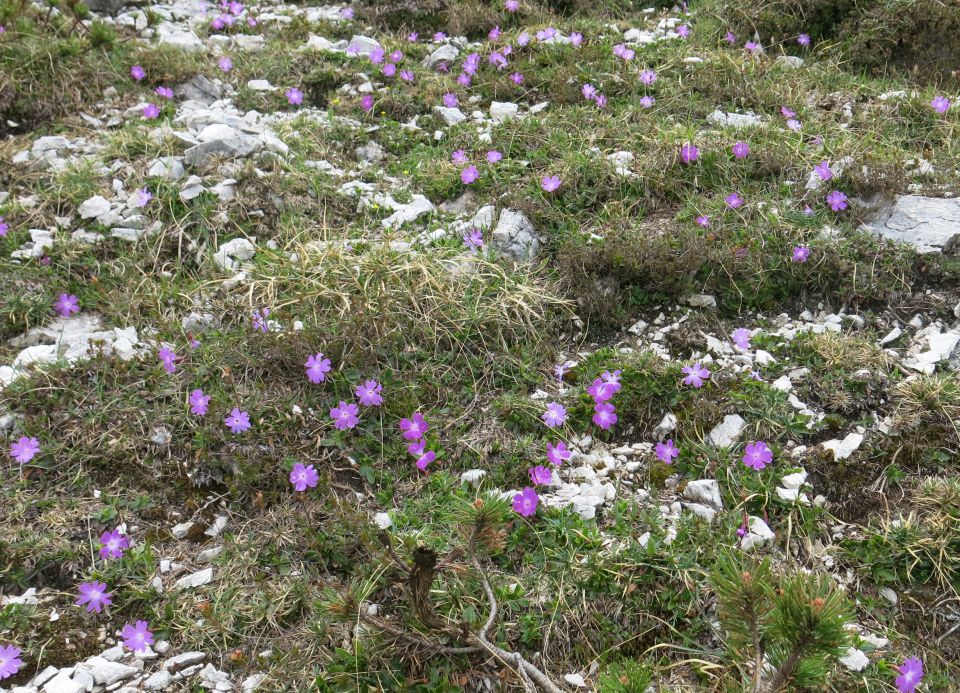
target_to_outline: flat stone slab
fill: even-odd
[[[948,198],[936,198],[913,195],[899,196],[894,205],[886,209],[875,219],[865,224],[863,228],[893,240],[911,244],[921,253],[942,252],[955,236],[960,240],[960,199]]]

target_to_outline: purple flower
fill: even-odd
[[[219,69],[224,72],[228,72],[232,70],[233,66],[233,63],[231,58],[227,56],[224,56],[219,59],[218,64]]]
[[[198,416],[202,416],[206,414],[208,410],[209,403],[212,397],[208,395],[204,395],[202,389],[194,389],[189,396],[189,402],[191,413]]]
[[[747,41],[744,45],[745,49],[752,54],[761,48],[760,44],[752,41]]]
[[[911,657],[904,660],[903,664],[898,667],[893,667],[899,672],[899,676],[895,679],[895,683],[900,693],[914,693],[914,692],[924,676],[923,665],[921,659],[915,657]]]
[[[613,54],[618,57],[625,60],[632,60],[635,56],[635,51],[629,48],[623,44],[617,44],[613,49]]]
[[[86,609],[88,613],[95,612],[99,614],[104,607],[112,605],[112,596],[106,591],[107,587],[106,583],[93,581],[88,583],[83,583],[78,586],[79,597],[75,603],[77,605],[82,606],[86,603]]]
[[[373,96],[369,94],[365,94],[361,99],[361,105],[362,109],[366,112],[370,112],[372,110],[374,101]]]
[[[736,533],[739,538],[743,538],[747,534],[748,530],[748,527],[745,522],[744,524],[737,528]]]
[[[522,491],[514,496],[513,501],[513,510],[524,517],[528,517],[534,515],[538,505],[539,499],[534,489],[530,487],[525,487]]]
[[[168,87],[164,86],[158,86],[154,91],[160,97],[168,100],[173,99],[174,93],[172,89]]]
[[[564,461],[568,461],[572,456],[572,452],[568,450],[564,442],[561,441],[554,445],[548,442],[547,445],[547,458],[550,463],[556,466],[560,466]]]
[[[441,42],[447,39],[447,35],[443,32],[436,32],[433,36],[433,41],[437,43]]]
[[[931,107],[938,113],[942,114],[947,112],[951,106],[951,102],[946,96],[938,95],[930,103]]]
[[[747,143],[739,141],[732,145],[731,150],[734,155],[736,159],[743,159],[747,157],[750,153],[750,149]]]
[[[656,457],[665,464],[669,465],[673,463],[674,458],[679,457],[679,450],[675,445],[673,439],[669,439],[666,443],[660,442],[656,444],[655,451]]]
[[[143,118],[148,120],[155,119],[159,116],[161,110],[159,106],[155,104],[151,103],[147,103],[142,110],[142,114]]]
[[[295,87],[291,87],[284,93],[290,105],[301,105],[303,101],[304,96],[301,90]]]
[[[146,621],[140,620],[134,625],[126,624],[121,632],[124,646],[134,652],[146,651],[148,647],[154,643],[153,635],[149,629],[149,625]]]
[[[430,450],[421,455],[417,460],[416,463],[417,468],[421,471],[426,472],[427,467],[436,460],[436,455],[435,451]]]
[[[792,131],[798,131],[802,128],[802,124],[799,120],[791,118],[786,121],[787,127]]]
[[[734,330],[730,338],[737,347],[744,350],[748,350],[751,346],[750,342],[751,336],[750,330],[741,327]]]
[[[487,152],[486,157],[487,162],[493,164],[499,162],[503,157],[502,153],[496,150],[491,150]]]
[[[846,195],[840,191],[834,190],[827,194],[825,199],[833,211],[840,211],[845,209],[848,207],[847,200],[848,199]]]
[[[131,77],[136,81],[140,81],[145,78],[146,74],[143,68],[139,65],[133,65],[130,70]]]
[[[711,221],[709,215],[701,215],[697,216],[695,220],[698,225],[705,228],[710,226]]]
[[[795,118],[797,114],[792,110],[785,106],[781,106],[780,111],[782,115],[786,118]]]
[[[333,420],[337,430],[346,430],[354,428],[357,424],[359,420],[357,416],[358,408],[356,404],[352,403],[347,403],[341,400],[337,406],[330,409],[330,415]]]
[[[690,31],[689,27],[686,25],[682,25],[677,27],[676,31],[679,36],[685,39],[689,37]]]
[[[595,412],[592,418],[593,423],[605,431],[610,429],[618,420],[614,405],[607,403],[596,403],[594,410]]]
[[[814,167],[814,171],[822,181],[828,181],[835,177],[828,161],[824,160],[822,162]]]
[[[730,209],[737,209],[744,204],[743,200],[738,193],[734,192],[724,198],[727,205]]]
[[[585,83],[581,89],[582,94],[585,99],[592,100],[595,98],[597,92],[595,87],[589,83]]]
[[[572,32],[569,36],[569,43],[575,47],[579,47],[583,41],[583,35],[578,32]]]
[[[507,60],[503,54],[499,52],[493,52],[488,57],[488,62],[492,65],[496,67],[501,70],[506,68],[508,64]]]
[[[80,310],[78,297],[74,295],[63,293],[58,298],[53,307],[58,314],[62,317],[67,318],[72,314],[78,313]]]
[[[165,370],[169,373],[174,373],[176,369],[175,362],[177,357],[174,351],[167,347],[163,347],[156,353]]]
[[[153,198],[153,194],[145,187],[137,190],[135,194],[134,203],[138,208],[146,207]]]
[[[99,553],[101,559],[122,558],[124,554],[124,550],[129,548],[129,540],[116,529],[109,532],[104,532],[100,538],[100,545]]]
[[[646,69],[640,72],[639,77],[640,82],[645,85],[650,86],[654,84],[657,80],[657,73],[652,70]]]
[[[235,434],[245,432],[251,428],[251,424],[248,412],[242,411],[235,407],[231,412],[224,420],[225,425]]]
[[[478,229],[474,228],[464,235],[462,239],[472,253],[476,253],[483,247],[484,243],[482,232]]]
[[[382,389],[382,385],[376,380],[370,379],[357,386],[355,390],[355,394],[360,404],[365,407],[379,406],[383,404]]]
[[[392,63],[385,63],[382,69],[383,76],[392,77],[396,75],[397,69],[396,65]]]
[[[409,418],[402,418],[399,424],[404,439],[414,441],[420,440],[425,436],[428,429],[428,423],[420,412],[416,412]]]
[[[324,382],[326,378],[326,374],[330,372],[331,368],[331,363],[330,359],[324,357],[323,353],[317,352],[316,354],[308,356],[305,365],[306,374],[310,382],[316,384]]]
[[[302,492],[309,488],[317,487],[319,475],[313,465],[306,466],[301,463],[295,463],[291,472],[290,471],[289,479],[297,492]]]
[[[443,95],[442,100],[444,106],[448,108],[452,108],[457,107],[459,102],[456,94],[449,92]]]
[[[466,164],[468,160],[467,156],[464,150],[460,149],[453,152],[451,156],[451,159],[453,163],[460,165]]]
[[[594,101],[598,109],[603,109],[607,105],[608,101],[606,96],[602,94],[597,94]]]
[[[743,462],[746,466],[758,471],[766,467],[773,460],[773,453],[764,441],[757,441],[756,442],[748,443],[745,448],[745,453],[743,457]]]
[[[340,12],[340,17],[345,20],[351,20],[354,16],[354,12],[353,8],[347,7],[343,7]]]
[[[415,43],[418,41],[419,36],[418,32],[412,32],[408,34],[407,38],[408,42]]]
[[[567,415],[566,409],[560,404],[556,402],[552,402],[547,404],[546,410],[541,417],[547,426],[552,428],[561,425],[565,422]]]
[[[21,653],[20,648],[12,645],[4,646],[0,645],[0,680],[13,676],[20,670],[24,663],[19,657]]]
[[[524,80],[524,75],[518,72],[514,72],[509,76],[510,80],[514,82],[518,86],[523,84]]]
[[[254,329],[266,334],[269,330],[268,318],[270,314],[270,308],[263,308],[258,311],[252,311],[252,326]]]
[[[805,33],[801,33],[797,38],[797,43],[802,46],[806,47],[810,45],[811,39],[809,35]]]
[[[398,63],[404,58],[404,54],[400,49],[396,49],[389,54],[389,60],[394,63]]]
[[[35,438],[23,436],[10,445],[10,456],[16,461],[21,464],[25,464],[34,458],[39,453],[40,449],[39,441]]]
[[[460,177],[463,184],[468,185],[476,181],[479,177],[479,172],[475,165],[469,165],[461,171]]]
[[[728,44],[733,45],[736,43],[736,36],[731,31],[727,31],[724,37],[724,39]]]
[[[685,164],[689,164],[697,160],[699,156],[699,150],[694,144],[684,144],[680,150],[681,161]]]
[[[613,385],[605,382],[601,379],[597,377],[587,389],[588,394],[591,396],[596,404],[602,403],[607,401],[613,397],[617,390]]]
[[[561,183],[560,177],[555,175],[553,176],[544,176],[541,181],[541,186],[544,191],[549,192],[554,192],[560,187]]]
[[[639,99],[639,104],[644,108],[649,108],[653,106],[656,101],[656,99],[650,96],[646,95]]]
[[[421,439],[421,440],[408,444],[407,449],[408,454],[412,456],[417,458],[421,457],[424,453],[427,442],[425,439]]]
[[[488,33],[488,41],[496,41],[500,38],[501,34],[501,30],[499,26],[494,26]]]
[[[0,215],[0,237],[3,237],[7,235],[9,227],[8,223],[5,222],[4,218]]]
[[[375,65],[379,64],[383,62],[385,58],[385,51],[381,48],[378,47],[371,50],[368,57],[371,63]]]
[[[545,485],[549,485],[553,480],[553,474],[551,469],[543,466],[537,466],[529,469],[528,471],[532,482],[534,486]]]
[[[510,12],[516,12],[519,6],[518,0],[506,0],[504,5],[506,10]]]
[[[402,70],[400,74],[401,79],[409,82],[414,80],[414,73],[410,70]]]
[[[556,33],[556,29],[552,27],[548,27],[544,29],[537,32],[536,36],[539,41],[547,41],[555,37]]]
[[[531,39],[530,35],[526,31],[522,31],[517,37],[516,41],[518,46],[522,47],[526,46],[530,43]]]
[[[696,362],[693,366],[684,366],[681,372],[687,376],[682,382],[687,385],[691,385],[697,388],[702,387],[704,381],[710,377],[711,373],[707,368],[703,367],[700,362]]]
[[[554,367],[554,374],[558,381],[562,381],[566,372],[568,372],[571,367],[575,365],[575,362],[570,361],[566,361]]]
[[[809,248],[805,246],[795,246],[793,249],[791,258],[793,262],[797,262],[801,263],[806,262],[809,258],[811,252]]]

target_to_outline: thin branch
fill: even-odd
[[[359,618],[363,623],[388,633],[398,639],[432,652],[445,655],[460,655],[477,653],[483,650],[479,646],[453,647],[445,646],[413,634],[376,617],[361,613]]]

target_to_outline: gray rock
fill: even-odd
[[[714,427],[708,435],[709,442],[715,447],[720,448],[730,448],[738,439],[746,425],[746,421],[738,415],[726,415],[721,423]]]
[[[686,500],[696,503],[701,503],[710,507],[716,510],[723,510],[723,505],[718,482],[711,479],[705,479],[691,481],[684,487],[683,496]]]
[[[176,672],[193,665],[201,663],[206,659],[206,653],[199,651],[191,651],[176,655],[166,660],[163,664],[163,668],[171,672]]]
[[[156,691],[162,690],[170,686],[173,681],[173,675],[168,671],[163,669],[156,672],[146,679],[142,685],[145,690]]]
[[[465,121],[468,117],[458,108],[453,108],[441,106],[436,106],[433,111],[437,113],[447,126],[452,126]]]
[[[200,168],[208,168],[217,161],[227,160],[249,156],[260,148],[261,142],[259,138],[237,132],[234,136],[221,139],[215,139],[201,143],[186,150],[184,158],[186,164]]]
[[[202,40],[192,31],[170,23],[162,23],[156,27],[155,33],[158,43],[175,47],[187,52],[198,52],[203,50],[205,46]]]
[[[101,657],[95,656],[87,659],[81,666],[87,670],[92,676],[97,685],[110,686],[118,682],[132,678],[140,672],[137,668],[118,662],[109,661]]]
[[[711,524],[716,514],[716,510],[700,503],[685,503],[684,507],[698,517],[699,517]]]
[[[175,95],[178,99],[196,101],[208,105],[221,98],[223,93],[222,88],[217,84],[211,81],[203,75],[197,75],[186,82],[179,85],[174,89]]]
[[[174,181],[178,180],[185,175],[185,171],[181,157],[168,156],[157,159],[151,162],[147,174],[150,177],[159,177],[170,181]]]
[[[510,102],[492,102],[490,108],[490,114],[492,119],[497,122],[500,122],[511,119],[517,116],[519,109],[518,104]]]
[[[175,584],[175,589],[193,589],[210,583],[213,578],[213,568],[211,567],[187,575],[177,580]]]
[[[413,195],[410,203],[402,207],[381,222],[382,226],[387,229],[394,229],[398,228],[404,224],[415,220],[422,215],[431,213],[434,209],[434,205],[425,197],[421,195]]]
[[[348,52],[364,57],[369,57],[372,51],[382,46],[374,39],[360,35],[354,35],[351,39],[347,47]]]
[[[509,209],[505,209],[501,211],[497,225],[493,232],[493,246],[502,254],[518,262],[530,261],[535,257],[540,247],[540,242],[532,224],[521,212]]]
[[[950,252],[960,239],[960,199],[936,198],[913,195],[904,195],[897,198],[894,204],[881,211],[878,216],[864,225],[865,229],[875,232],[886,238],[911,244],[920,253],[930,253],[946,250]]]
[[[760,126],[763,122],[761,117],[751,114],[747,114],[727,113],[719,110],[716,110],[708,115],[707,119],[711,124],[739,129]]]
[[[456,46],[449,44],[444,44],[435,49],[432,53],[423,60],[423,66],[431,69],[443,62],[451,62],[457,59],[459,55],[459,51]]]
[[[492,227],[496,216],[496,211],[494,206],[490,205],[486,205],[478,210],[470,222],[471,227],[481,230],[485,230]]]
[[[110,202],[100,195],[96,195],[88,199],[79,206],[78,211],[82,219],[86,219],[95,218],[110,212],[111,206]]]
[[[376,163],[381,161],[386,157],[386,153],[380,145],[376,141],[371,141],[355,149],[355,153],[358,159],[370,163]]]
[[[90,10],[99,14],[107,14],[112,15],[117,13],[122,7],[128,3],[128,0],[84,0],[84,3]]]

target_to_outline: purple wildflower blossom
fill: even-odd
[[[847,200],[848,199],[846,195],[840,191],[834,190],[827,195],[825,199],[833,211],[842,211],[848,207]]]
[[[365,407],[371,407],[383,405],[383,398],[381,394],[383,388],[379,382],[373,379],[369,379],[356,387],[355,393],[360,404]]]
[[[640,82],[647,86],[651,86],[656,82],[658,77],[656,72],[653,70],[646,69],[640,72],[639,77]]]
[[[571,46],[577,47],[581,46],[583,41],[583,37],[582,33],[578,32],[572,32],[569,36],[569,42]]]
[[[21,669],[24,663],[19,657],[21,653],[21,649],[15,646],[11,645],[4,646],[0,644],[0,681],[14,675]]]
[[[175,362],[177,357],[174,351],[166,346],[158,350],[157,355],[165,370],[169,373],[174,373],[176,370]]]
[[[476,228],[472,228],[468,233],[463,234],[463,241],[470,251],[475,254],[483,247],[484,243],[482,231]]]
[[[369,94],[365,94],[361,99],[361,105],[362,109],[366,112],[370,112],[372,110],[374,102],[373,96]]]
[[[736,159],[744,159],[749,155],[750,151],[749,145],[745,142],[739,141],[732,145],[731,150]]]
[[[233,68],[233,63],[231,58],[227,56],[222,56],[218,61],[218,66],[220,70],[224,72],[230,72]]]
[[[689,164],[697,160],[699,156],[699,150],[694,144],[683,144],[680,150],[680,155],[681,161],[685,164]]]
[[[596,403],[594,410],[595,412],[592,418],[593,423],[605,431],[610,429],[613,425],[617,423],[618,419],[614,405],[609,403]]]
[[[16,461],[21,464],[25,464],[34,458],[39,453],[40,449],[39,441],[35,438],[23,436],[10,445],[10,456]]]
[[[802,263],[808,260],[811,252],[809,248],[805,246],[795,246],[793,249],[791,258],[793,262],[797,262]]]
[[[211,396],[204,394],[202,389],[194,389],[189,396],[189,402],[191,413],[198,416],[204,416],[207,412]]]
[[[323,353],[319,352],[308,357],[305,363],[306,374],[310,382],[316,384],[324,382],[326,378],[326,374],[330,372],[331,368],[331,363],[330,359],[324,357]]]
[[[656,98],[646,95],[639,99],[639,104],[644,108],[649,108],[653,106],[656,101]]]
[[[154,643],[153,635],[146,621],[138,620],[135,625],[126,624],[121,632],[124,646],[134,652],[146,651],[148,647]]]
[[[566,421],[567,415],[566,409],[560,404],[556,402],[552,402],[547,404],[546,410],[541,417],[544,422],[547,426],[552,428],[561,425]]]
[[[58,314],[64,318],[68,318],[72,314],[78,313],[80,310],[78,297],[74,295],[63,293],[58,298],[53,307]]]
[[[476,166],[471,165],[464,168],[461,172],[460,177],[463,184],[468,185],[479,179],[479,172]]]
[[[743,327],[735,329],[731,335],[731,339],[736,346],[741,349],[746,350],[750,348],[751,331]]]
[[[539,501],[536,491],[530,487],[525,487],[522,491],[515,495],[513,499],[513,510],[525,518],[535,514]]]
[[[828,181],[832,179],[834,175],[829,163],[827,160],[824,160],[814,167],[814,171],[822,181]]]
[[[289,479],[297,492],[303,492],[308,488],[312,488],[316,487],[318,483],[319,475],[313,465],[306,466],[301,463],[295,463],[291,472],[290,471]]]
[[[943,114],[949,110],[951,103],[947,97],[939,95],[932,100],[930,104],[934,111],[938,113]]]
[[[532,482],[534,486],[549,485],[553,480],[553,475],[552,470],[541,465],[539,465],[529,469],[528,471]]]
[[[417,468],[421,471],[426,472],[427,467],[436,460],[436,451],[430,450],[421,455],[417,460],[416,463]]]
[[[710,226],[711,220],[710,216],[706,215],[697,216],[695,220],[698,225],[705,228]]]
[[[286,90],[285,95],[290,105],[301,105],[303,101],[304,96],[302,91],[296,87],[292,87]]]
[[[97,612],[99,615],[104,607],[112,605],[112,596],[106,591],[107,587],[106,583],[92,581],[88,583],[83,583],[78,586],[79,596],[75,604],[79,606],[86,605],[86,609],[88,613]]]
[[[895,668],[899,672],[899,676],[895,679],[895,683],[900,693],[914,693],[917,687],[920,683],[924,675],[923,666],[922,661],[918,658],[912,657],[904,660],[903,664]]]
[[[734,192],[724,198],[727,206],[731,209],[737,209],[744,204],[744,200],[740,197],[738,193]]]
[[[656,457],[665,464],[670,465],[673,463],[674,458],[679,457],[679,450],[675,445],[673,439],[670,439],[665,442],[660,442],[656,444],[655,451]]]
[[[249,416],[248,412],[239,410],[236,406],[224,420],[225,425],[229,428],[231,432],[235,434],[244,432],[250,429],[252,425]]]
[[[553,192],[560,188],[561,182],[560,177],[555,175],[553,176],[544,176],[541,181],[541,186],[544,191],[549,192]]]
[[[561,441],[554,445],[548,442],[547,445],[547,458],[549,462],[555,466],[560,466],[564,461],[568,461],[572,456],[572,452],[568,450],[564,442]]]
[[[348,403],[341,400],[337,406],[330,409],[330,415],[333,420],[337,430],[346,430],[354,428],[357,424],[359,420],[357,416],[358,408],[355,403]]]
[[[409,418],[402,418],[399,424],[404,439],[414,441],[419,440],[425,436],[428,429],[428,423],[420,412],[416,412]]]
[[[150,120],[155,119],[159,116],[161,111],[160,107],[156,104],[152,103],[147,103],[144,107],[142,111],[142,115],[144,119]]]
[[[124,554],[124,550],[129,548],[129,540],[115,529],[101,534],[100,541],[101,546],[99,550],[100,558],[103,559],[122,558]]]
[[[711,374],[709,370],[703,366],[699,361],[691,366],[684,366],[681,372],[687,376],[682,382],[687,385],[691,385],[696,388],[701,388],[705,380],[709,378]]]
[[[174,94],[173,89],[165,86],[159,86],[154,90],[156,94],[162,98],[169,100],[174,98]]]
[[[746,466],[758,471],[766,467],[773,460],[773,453],[764,441],[755,441],[746,445],[743,458],[743,462]]]
[[[797,43],[802,46],[807,47],[810,45],[811,41],[809,34],[801,33],[797,38]]]
[[[145,70],[139,65],[133,65],[130,70],[131,77],[136,81],[140,81],[144,79],[146,75]]]

